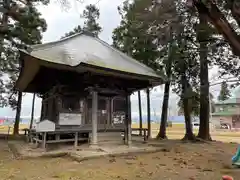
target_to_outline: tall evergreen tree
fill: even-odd
[[[169,43],[168,56],[167,61],[165,67],[166,73],[168,80],[165,84],[164,89],[163,103],[162,108],[161,120],[159,134],[158,132],[157,139],[165,139],[167,138],[166,131],[168,111],[169,105],[169,100],[170,88],[171,82],[170,80],[172,76],[172,69],[174,58],[173,53],[174,55],[173,48],[173,44],[174,40],[170,40]]]
[[[174,91],[178,94],[187,99],[184,108],[188,110],[185,111],[187,130],[186,135],[187,139],[194,139],[194,135],[191,131],[191,118],[189,108],[191,104],[190,101],[192,94],[190,90],[198,87],[198,82],[199,66],[197,50],[192,48],[196,43],[196,38],[194,38],[193,24],[192,20],[188,22],[189,16],[186,15],[186,8],[184,9],[183,3],[178,3],[174,0],[167,1],[167,0],[161,1],[135,1],[131,4],[125,2],[122,12],[123,16],[120,26],[114,32],[114,46],[125,52],[131,51],[133,57],[158,71],[164,69],[174,87]],[[161,125],[161,131],[159,137],[164,138],[166,137],[166,123],[168,106],[168,98],[169,88],[166,88],[164,99],[164,106],[162,114],[164,114]],[[173,64],[169,63],[171,59],[174,59]],[[168,48],[169,43],[174,47]],[[170,36],[171,28],[173,31]],[[172,43],[168,42],[172,39]],[[169,84],[165,87],[169,87],[170,83]],[[149,51],[144,52],[145,49]]]
[[[14,127],[14,134],[18,134],[18,130],[19,126],[21,109],[22,99],[22,93],[14,91],[14,85],[16,81],[17,77],[19,73],[19,66],[18,59],[19,55],[18,52],[18,48],[24,49],[29,45],[37,44],[41,43],[42,36],[42,32],[46,31],[47,26],[45,20],[41,18],[41,15],[38,11],[35,6],[40,2],[46,5],[47,1],[29,1],[25,2],[16,0],[18,1],[4,1],[3,4],[0,4],[0,9],[2,26],[0,28],[0,45],[1,53],[0,60],[1,70],[0,74],[5,74],[7,78],[2,85],[1,88],[3,88],[0,95],[3,100],[1,105],[4,106],[10,105],[14,109],[16,109],[16,115]],[[4,94],[8,94],[5,97]]]
[[[79,25],[76,27],[71,31],[67,33],[65,33],[65,34],[62,38],[70,36],[75,34],[78,33],[82,32],[82,27]]]
[[[100,26],[98,22],[97,22],[100,16],[100,14],[99,10],[96,6],[96,5],[91,4],[86,6],[83,12],[80,16],[83,18],[84,18],[84,24],[82,28],[79,24],[77,27],[76,27],[71,31],[65,34],[62,38],[70,36],[80,32],[85,31],[89,32],[96,36],[98,36],[101,31],[102,31],[102,27]]]
[[[85,7],[87,8],[83,11],[82,16],[85,20],[83,28],[83,30],[93,33],[96,36],[100,35],[99,34],[102,30],[102,29],[98,22],[96,21],[99,19],[100,15],[99,9],[94,5],[91,4]]]
[[[161,73],[162,69],[162,66],[159,61],[159,55],[161,54],[158,48],[158,43],[154,42],[156,38],[151,34],[149,32],[149,27],[150,27],[148,23],[144,22],[137,18],[138,13],[142,13],[145,8],[151,7],[151,2],[142,0],[138,1],[137,0],[130,3],[127,1],[124,2],[122,7],[119,7],[119,12],[122,18],[120,24],[113,32],[113,46],[121,51],[126,53],[130,56],[152,68]],[[141,99],[139,91],[138,95],[139,103],[139,111],[140,129],[142,126],[141,100]],[[150,101],[148,101],[148,102],[150,106]]]
[[[231,94],[230,93],[230,89],[229,91],[228,86],[227,81],[226,83],[225,81],[221,83],[221,87],[220,92],[218,98],[219,101],[223,101],[229,99],[229,98]]]

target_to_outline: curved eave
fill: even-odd
[[[167,77],[166,76],[162,74],[160,75],[155,72],[154,74],[154,72],[143,74],[135,73],[130,71],[126,71],[109,67],[102,66],[98,64],[93,64],[90,62],[79,62],[79,64],[77,64],[73,65],[64,63],[61,61],[60,62],[62,63],[56,63],[56,61],[51,60],[47,59],[43,59],[35,54],[36,55],[30,54],[25,50],[20,50],[21,53],[26,54],[40,60],[40,61],[44,61],[49,63],[52,64],[65,66],[72,67],[82,66],[80,65],[87,66],[96,69],[102,70],[109,71],[112,73],[120,75],[125,75],[125,77],[132,78],[142,79],[145,80],[147,79],[152,81],[157,83],[153,83],[155,84],[158,85],[162,84],[167,81]],[[127,75],[129,76],[126,76]]]
[[[40,67],[47,67],[56,69],[60,69],[74,71],[79,71],[79,69],[76,69],[70,66],[59,64],[53,63],[43,60],[38,59],[22,51],[20,51],[20,58],[21,70],[17,81],[16,82],[15,88],[20,91],[23,92],[28,92],[26,89],[28,86],[38,73],[40,69]]]
[[[168,80],[164,77],[156,76],[151,76],[133,73],[129,73],[124,71],[116,70],[98,66],[84,63],[80,63],[80,64],[76,66],[72,66],[64,64],[59,64],[45,60],[39,59],[38,58],[31,55],[27,52],[23,50],[20,50],[20,62],[22,66],[18,80],[17,80],[15,88],[20,91],[25,92],[27,91],[25,91],[27,87],[37,74],[38,73],[41,66],[58,69],[74,71],[80,72],[89,71],[95,73],[103,74],[107,75],[116,76],[129,79],[137,79],[147,81],[149,81],[150,85],[149,87],[153,87],[164,83]]]
[[[32,81],[39,70],[40,66],[37,60],[36,59],[31,57],[32,56],[27,56],[21,53],[20,54],[20,58],[21,70],[17,81],[16,82],[15,88],[23,93],[28,84]]]

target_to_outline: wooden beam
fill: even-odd
[[[97,93],[110,94],[123,95],[127,94],[127,91],[126,90],[114,89],[105,88],[97,87],[86,87],[88,88],[84,88],[86,89],[84,90],[91,91],[93,90],[99,92]]]

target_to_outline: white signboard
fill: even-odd
[[[46,132],[47,130],[47,132],[51,131],[55,131],[55,123],[51,121],[47,120],[43,120],[43,121],[37,123],[36,126],[36,131],[39,132]]]
[[[80,113],[60,113],[59,118],[59,125],[81,125],[82,123],[82,114]]]

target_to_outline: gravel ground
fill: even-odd
[[[165,148],[160,152],[133,156],[117,157],[109,157],[84,161],[80,163],[64,158],[42,158],[27,160],[21,160],[15,159],[9,150],[6,141],[0,141],[0,174],[1,180],[62,180],[104,180],[108,179],[117,180],[177,180],[181,179],[186,180],[220,180],[222,175],[231,175],[237,180],[240,176],[240,169],[234,169],[231,165],[231,158],[235,152],[238,144],[215,142],[202,144],[198,143],[191,144],[178,141],[172,141],[164,141]],[[163,143],[161,142],[161,147]]]

